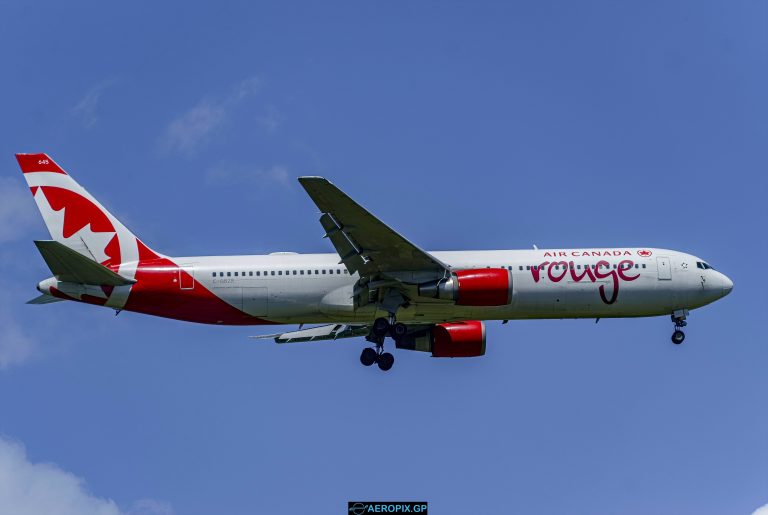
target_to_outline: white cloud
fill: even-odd
[[[5,294],[0,294],[0,370],[8,369],[12,366],[25,362],[36,354],[38,346],[36,340],[28,335],[13,313],[11,301]]]
[[[110,80],[97,85],[89,90],[76,106],[73,107],[72,112],[75,116],[79,117],[86,128],[90,128],[95,125],[98,120],[100,103],[102,94],[107,87],[111,85],[114,81]]]
[[[287,168],[283,166],[277,165],[267,168],[252,168],[248,167],[219,165],[209,170],[206,174],[206,180],[209,185],[226,185],[230,186],[234,185],[258,187],[267,184],[275,184],[282,187],[290,187],[291,183],[291,177]]]
[[[132,506],[128,510],[126,515],[173,515],[173,509],[169,503],[150,499],[140,499],[142,500],[135,501]]]
[[[217,100],[205,99],[172,121],[167,127],[162,139],[164,145],[167,149],[184,154],[191,154],[201,146],[206,143],[212,134],[224,124],[235,107],[249,97],[255,94],[260,89],[260,80],[254,76],[241,81],[234,85],[231,92],[227,97]]]
[[[0,513],[18,515],[54,514],[59,515],[172,515],[173,511],[167,503],[150,500],[140,500],[127,510],[121,510],[113,500],[95,496],[87,490],[83,480],[53,464],[45,463],[33,463],[29,461],[23,446],[19,443],[0,437]]]
[[[8,177],[0,177],[0,243],[7,243],[18,239],[23,236],[30,236],[29,230],[35,223],[39,223],[39,216],[33,199],[27,187],[23,185],[21,180]],[[37,342],[27,334],[14,312],[17,301],[10,296],[8,283],[0,293],[0,371],[12,366],[21,364],[34,356],[37,350]],[[0,255],[1,260],[7,259],[6,252]]]
[[[28,229],[38,221],[39,214],[37,214],[35,204],[29,189],[23,184],[21,180],[9,177],[0,177],[0,243],[12,241],[28,233]]]
[[[753,512],[752,515],[768,515],[768,504],[767,504],[760,507]]]
[[[265,113],[261,116],[257,117],[257,121],[262,128],[268,132],[271,133],[277,130],[283,123],[283,117],[281,112],[272,105],[266,107]]]

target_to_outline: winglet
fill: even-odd
[[[56,164],[54,160],[44,153],[28,154],[18,153],[16,157],[23,173],[46,172],[58,173],[66,175],[66,172]]]

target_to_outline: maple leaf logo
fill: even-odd
[[[650,250],[646,250],[645,249],[641,250],[638,250],[637,253],[639,256],[644,257],[649,257],[653,254],[652,253]]]
[[[88,199],[72,191],[54,187],[43,187],[36,191],[34,196],[43,217],[53,239],[89,258],[99,263],[107,265],[120,265],[120,253],[116,230],[106,214]]]

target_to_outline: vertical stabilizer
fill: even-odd
[[[139,258],[139,247],[144,253],[148,249],[143,243],[68,174],[51,158],[46,154],[17,154],[16,157],[47,227],[52,239],[94,261],[117,270],[122,263],[136,262]]]

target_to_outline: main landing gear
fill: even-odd
[[[685,338],[685,334],[681,329],[687,325],[687,323],[685,320],[686,317],[684,313],[680,314],[676,313],[670,316],[675,325],[675,329],[672,335],[671,339],[674,344],[678,345],[682,343]]]
[[[391,321],[382,317],[375,320],[371,328],[371,334],[365,338],[375,344],[375,348],[368,347],[363,350],[360,357],[360,362],[365,366],[372,366],[375,362],[382,371],[387,371],[391,369],[394,363],[394,356],[388,352],[384,352],[384,340],[388,334],[397,340],[401,338],[407,334],[408,330],[407,326],[402,323],[394,323],[394,317],[391,317]]]

